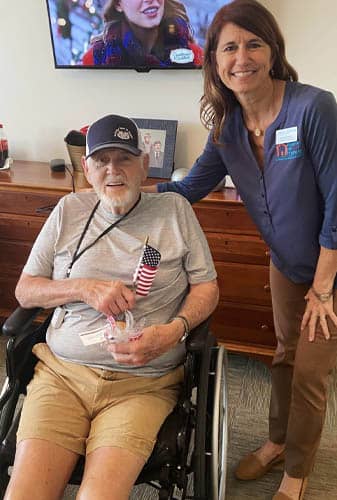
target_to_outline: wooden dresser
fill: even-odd
[[[194,209],[208,240],[216,266],[221,293],[220,302],[214,316],[212,327],[219,341],[225,344],[229,350],[271,359],[275,344],[268,277],[269,252],[253,222],[248,215],[241,201],[237,200],[236,192],[233,188],[213,193],[194,205]],[[0,246],[0,322],[17,306],[14,296],[15,285],[34,241],[51,209],[62,196],[71,191],[71,177],[68,172],[62,173],[51,173],[48,163],[15,161],[10,170],[0,172]],[[74,180],[76,190],[88,187],[82,173],[75,172]]]

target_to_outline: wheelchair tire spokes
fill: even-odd
[[[228,428],[228,414],[227,391],[227,386],[226,382],[227,376],[227,356],[223,347],[218,347],[215,372],[214,400],[212,430],[212,488],[214,500],[225,500],[226,482],[227,458]]]

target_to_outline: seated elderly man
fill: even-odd
[[[177,193],[152,194],[140,192],[140,187],[146,176],[149,158],[140,148],[141,140],[136,124],[131,119],[109,114],[92,124],[87,134],[87,156],[83,160],[84,173],[95,191],[70,194],[61,199],[47,221],[35,243],[16,288],[17,299],[23,307],[56,308],[47,332],[46,343],[34,345],[34,352],[39,360],[25,400],[18,432],[15,462],[5,499],[59,500],[80,454],[86,456],[85,471],[77,499],[126,500],[138,475],[152,450],[161,424],[174,407],[183,377],[184,341],[189,331],[212,313],[219,299],[215,271],[205,237],[188,202]],[[145,321],[136,340],[118,342],[102,342],[107,325],[113,324],[124,313],[130,323]]]

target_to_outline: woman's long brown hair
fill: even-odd
[[[225,24],[233,23],[248,31],[252,32],[267,43],[271,49],[273,64],[270,75],[274,79],[297,81],[298,77],[296,70],[288,63],[285,53],[285,42],[280,29],[273,15],[256,0],[235,0],[219,9],[208,29],[204,57],[204,93],[201,99],[200,118],[203,125],[208,129],[213,129],[213,140],[218,144],[221,131],[226,118],[237,102],[234,93],[222,83],[218,75],[215,55],[217,48],[220,34]]]

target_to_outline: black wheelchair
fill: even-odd
[[[226,487],[227,431],[227,356],[223,347],[217,345],[215,338],[209,331],[209,319],[192,331],[187,340],[187,353],[184,366],[185,370],[185,379],[181,395],[174,410],[163,423],[153,452],[138,478],[136,484],[146,483],[158,490],[158,498],[162,500],[186,499],[205,500],[224,500]],[[6,366],[7,376],[0,395],[0,491],[2,499],[9,479],[9,467],[13,465],[16,445],[16,433],[19,421],[23,397],[26,392],[26,386],[32,377],[37,360],[31,351],[34,344],[45,341],[45,333],[51,319],[51,315],[42,323],[35,320],[41,309],[25,309],[18,307],[5,323],[2,330],[4,335],[8,336]],[[80,484],[83,471],[84,458],[80,457],[69,483]]]

